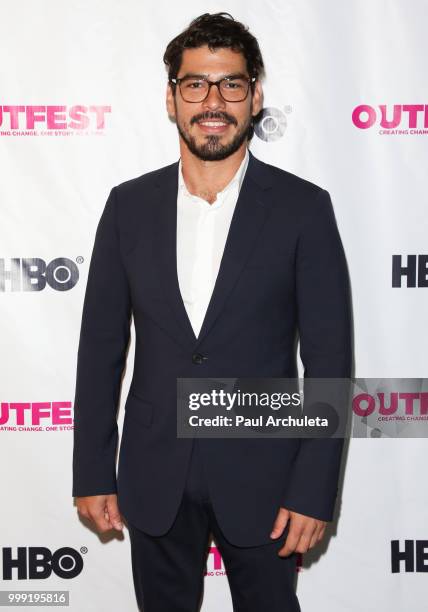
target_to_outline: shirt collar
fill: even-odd
[[[217,196],[222,196],[233,186],[237,185],[239,191],[241,187],[249,161],[249,157],[248,148],[246,147],[245,155],[237,171],[229,183],[225,187],[222,191],[217,194]],[[178,187],[185,195],[192,196],[188,190],[185,184],[182,173],[182,163],[181,156],[179,160],[178,175]]]

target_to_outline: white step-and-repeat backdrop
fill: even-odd
[[[250,146],[258,158],[305,177],[330,191],[349,266],[353,295],[356,376],[378,378],[422,377],[426,374],[427,254],[426,172],[428,128],[426,1],[382,0],[274,0],[256,3],[232,0],[226,3],[189,1],[175,5],[163,0],[76,0],[2,1],[0,49],[0,198],[1,402],[0,425],[1,504],[0,533],[0,591],[69,590],[72,611],[137,610],[133,591],[128,534],[100,537],[79,520],[71,495],[73,400],[79,328],[89,262],[97,224],[111,186],[179,159],[178,135],[165,110],[166,72],[161,58],[168,42],[202,12],[227,11],[246,24],[258,39],[266,66],[264,115]],[[428,560],[426,439],[397,439],[377,435],[363,439],[352,439],[347,447],[341,500],[325,543],[301,557],[296,585],[303,610],[339,612],[425,612]],[[222,558],[213,544],[207,565],[203,612],[233,610]],[[133,336],[121,398],[126,397],[132,373]]]

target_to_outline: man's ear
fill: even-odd
[[[167,84],[166,95],[166,107],[168,114],[169,118],[174,120],[175,118],[175,111],[174,94],[172,89],[172,85],[168,82]]]
[[[254,92],[252,98],[252,115],[255,117],[262,110],[263,106],[263,90],[259,79],[255,80]]]

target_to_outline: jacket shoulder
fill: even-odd
[[[155,184],[159,183],[162,179],[178,162],[174,162],[160,168],[149,171],[137,177],[126,180],[115,186],[119,197],[124,198],[137,195],[143,188],[145,190],[154,188]]]
[[[292,191],[297,195],[312,198],[324,190],[324,188],[317,184],[311,181],[291,172],[274,165],[258,160],[260,164],[264,165],[265,172],[269,173],[276,188],[283,188],[285,187]]]
[[[270,193],[276,209],[279,213],[284,215],[289,223],[292,219],[301,226],[311,220],[316,223],[319,215],[326,216],[330,215],[331,201],[329,192],[323,187],[294,173],[260,160],[256,163],[258,176],[262,177],[263,182],[271,187]]]

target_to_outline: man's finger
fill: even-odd
[[[107,517],[113,527],[118,530],[123,530],[123,525],[122,518],[120,514],[116,498],[108,498],[106,504],[106,509]]]
[[[287,556],[293,552],[294,552],[299,541],[301,534],[301,528],[294,526],[292,522],[291,525],[290,530],[285,542],[284,546],[278,551],[279,556]]]
[[[312,528],[306,527],[302,533],[296,547],[296,552],[302,553],[306,553],[310,547],[310,543],[315,532],[315,528],[313,526]]]
[[[309,547],[310,548],[314,547],[322,538],[324,534],[325,530],[325,525],[321,523],[322,524],[318,524],[312,537],[311,540]]]
[[[318,542],[321,541],[324,536],[326,529],[326,525],[322,525],[320,530],[318,534]]]
[[[286,526],[289,519],[289,511],[284,508],[280,508],[280,509],[275,520],[273,528],[271,532],[270,537],[274,539],[280,536],[283,532]]]
[[[111,522],[105,517],[104,510],[99,510],[91,513],[90,516],[91,520],[93,521],[96,527],[98,532],[103,533],[113,528]]]
[[[309,548],[313,548],[319,540],[319,538],[320,528],[317,528],[314,532],[311,539],[309,544]]]

